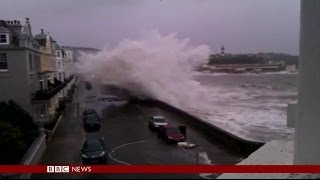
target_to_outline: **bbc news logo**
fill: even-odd
[[[91,167],[89,166],[47,166],[47,173],[90,173],[91,171]]]
[[[47,173],[69,173],[69,166],[47,166]]]

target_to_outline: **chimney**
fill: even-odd
[[[21,23],[17,20],[12,21],[12,24],[15,25],[19,26],[20,24]]]
[[[13,30],[18,33],[20,33],[22,29],[22,26],[21,26],[19,21],[18,20],[14,20],[12,21],[6,21],[6,23],[11,29],[12,30]]]
[[[44,34],[44,30],[42,28],[41,30],[41,34]]]

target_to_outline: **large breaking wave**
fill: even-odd
[[[204,45],[195,46],[191,44],[189,38],[179,39],[176,33],[165,35],[161,35],[157,30],[140,37],[135,40],[125,39],[121,41],[117,46],[111,49],[104,50],[95,55],[89,54],[83,54],[77,66],[77,70],[80,75],[87,79],[94,78],[95,81],[102,84],[112,84],[129,90],[136,95],[146,96],[164,101],[179,106],[184,106],[198,100],[204,100],[206,96],[206,92],[199,82],[193,80],[192,73],[194,69],[206,63],[210,51],[208,46]]]

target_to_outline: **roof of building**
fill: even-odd
[[[0,33],[10,33],[10,30],[7,28],[3,26],[0,26]]]
[[[45,46],[46,45],[47,37],[48,34],[46,33],[44,33],[43,29],[41,29],[41,33],[38,34],[34,36],[34,39],[38,41],[41,46]],[[49,34],[51,42],[57,42],[52,38]]]
[[[64,48],[67,48],[75,50],[86,51],[98,51],[96,52],[100,51],[100,49],[89,47],[83,47],[69,46],[64,46]]]
[[[20,27],[22,26],[19,24],[18,23],[15,19],[15,21],[10,21],[11,24],[8,24],[7,21],[1,20],[0,21],[0,33],[9,33],[17,37],[20,37],[21,34],[20,34],[18,29],[15,28]]]
[[[40,40],[41,39],[46,39],[47,34],[45,33],[44,33],[43,29],[41,29],[41,33],[38,34],[34,36],[34,39]]]
[[[57,44],[55,44],[55,49],[60,49],[60,46]]]

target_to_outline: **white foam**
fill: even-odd
[[[194,80],[192,74],[194,68],[200,66],[205,63],[210,52],[209,48],[205,45],[195,46],[191,45],[188,39],[178,39],[175,34],[171,34],[164,36],[157,31],[153,31],[137,40],[123,40],[114,48],[110,50],[105,50],[95,55],[83,55],[80,60],[77,66],[78,73],[85,78],[90,79],[94,76],[96,81],[103,84],[114,84],[127,89],[131,90],[138,95],[142,94],[174,104],[178,105],[191,103],[195,100],[202,99],[206,93],[204,89],[200,85],[200,83]]]

